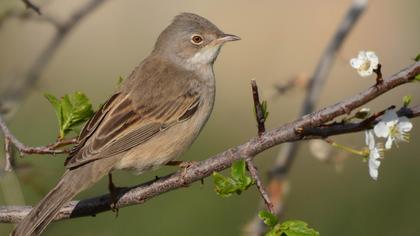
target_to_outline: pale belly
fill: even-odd
[[[123,155],[118,163],[114,167],[115,170],[130,170],[140,175],[143,172],[165,164],[168,162],[177,158],[188,148],[197,137],[208,118],[212,109],[213,101],[210,101],[198,109],[197,113],[193,115],[190,119],[175,125],[163,131],[144,143],[130,150]]]

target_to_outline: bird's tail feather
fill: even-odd
[[[105,175],[109,171],[102,169],[102,171],[98,171],[93,175],[91,171],[93,166],[89,165],[82,166],[76,169],[66,171],[65,173],[56,186],[40,201],[22,221],[18,223],[11,235],[12,236],[35,236],[40,235],[56,216],[59,212],[62,206],[75,197],[79,193],[92,185]]]

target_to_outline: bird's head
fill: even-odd
[[[183,13],[177,16],[176,16],[172,23],[161,33],[155,45],[154,52],[164,56],[168,58],[176,63],[188,68],[192,68],[203,65],[211,65],[216,59],[222,45],[226,42],[240,40],[238,36],[223,33],[220,29],[208,20],[198,15],[190,13]]]

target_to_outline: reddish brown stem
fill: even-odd
[[[262,106],[260,102],[258,88],[255,80],[251,80],[251,84],[253,97],[255,112],[258,130],[258,135],[261,136],[265,131],[265,121],[264,112],[262,108]]]
[[[251,176],[254,181],[259,192],[266,206],[270,213],[275,214],[275,212],[273,204],[270,199],[264,186],[263,186],[262,182],[259,177],[258,172],[258,171],[251,158],[247,158],[246,161],[247,167]]]

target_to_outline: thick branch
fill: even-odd
[[[119,208],[136,204],[141,204],[152,198],[169,191],[184,187],[211,175],[215,171],[221,171],[230,167],[233,161],[239,160],[244,157],[253,157],[262,152],[276,145],[286,142],[292,142],[300,140],[302,137],[294,131],[300,128],[308,129],[320,126],[342,115],[347,114],[393,88],[412,81],[417,74],[420,74],[420,62],[418,62],[385,80],[382,84],[370,87],[369,89],[343,101],[303,117],[295,121],[266,132],[259,137],[255,137],[243,144],[229,149],[205,160],[191,165],[187,170],[180,171],[150,182],[132,187],[119,190],[117,195],[118,199],[116,206]],[[55,220],[86,216],[91,216],[101,212],[110,210],[110,206],[111,200],[109,194],[97,197],[80,201],[72,201],[62,208]],[[0,208],[0,222],[7,223],[17,222],[28,213],[31,208],[27,206],[4,206]]]

